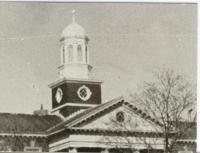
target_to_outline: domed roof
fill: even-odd
[[[78,24],[75,22],[72,23],[65,28],[62,33],[61,36],[63,38],[75,37],[86,38],[86,32],[83,27]]]

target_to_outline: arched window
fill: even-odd
[[[82,49],[81,45],[78,45],[77,50],[77,57],[78,61],[82,61],[83,60],[82,53]]]
[[[62,52],[63,64],[65,64],[65,47],[63,45],[62,50]]]
[[[72,62],[73,60],[73,46],[71,45],[69,45],[67,49],[68,51],[68,62]]]

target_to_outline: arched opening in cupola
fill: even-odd
[[[77,50],[77,58],[79,62],[83,61],[83,58],[82,49],[81,45],[78,45]]]
[[[67,49],[68,53],[68,62],[72,62],[73,60],[73,46],[71,45],[69,45]]]

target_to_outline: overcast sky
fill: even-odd
[[[93,68],[92,77],[104,81],[102,87],[103,101],[122,95],[125,91],[136,92],[136,86],[143,82],[152,80],[152,72],[164,68],[171,68],[180,73],[184,74],[192,83],[196,83],[197,55],[196,51],[197,31],[197,8],[195,4],[170,4],[118,3],[113,4],[109,3],[28,3],[0,2],[0,82],[1,86],[0,99],[0,112],[31,113],[43,104],[45,108],[51,109],[51,92],[47,85],[58,79],[58,73],[57,68],[60,63],[60,45],[59,41],[61,32],[67,25],[71,23],[71,13],[72,9],[76,9],[76,21],[86,29],[90,39],[90,58]]]

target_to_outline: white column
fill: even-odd
[[[139,150],[135,150],[135,151],[132,152],[134,153],[139,153]]]
[[[87,47],[87,56],[86,54],[87,58],[87,64],[91,63],[90,62],[90,58],[89,55],[90,57],[89,52],[89,45],[87,44],[86,43]]]
[[[109,150],[108,149],[104,149],[100,152],[103,153],[109,153]]]
[[[82,61],[85,65],[86,63],[86,49],[85,44],[83,44],[81,45],[82,49]]]
[[[73,43],[73,58],[75,63],[79,62],[78,61],[77,54],[78,56],[77,49],[78,45],[75,43]]]
[[[77,149],[75,148],[71,148],[70,150],[69,148],[69,153],[77,153]]]
[[[64,62],[63,61],[63,45],[61,45],[60,50],[61,63],[62,66]]]

